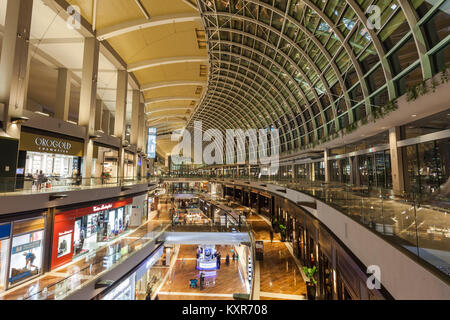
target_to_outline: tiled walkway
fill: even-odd
[[[258,293],[261,300],[282,299],[298,300],[306,298],[306,285],[299,269],[294,259],[286,246],[286,244],[280,241],[280,236],[275,233],[273,242],[270,241],[270,226],[263,218],[257,215],[253,215],[246,220],[252,225],[255,240],[264,240],[264,257],[263,261],[258,261],[260,273],[260,283],[259,288],[260,292]]]

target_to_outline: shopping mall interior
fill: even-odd
[[[0,301],[11,300],[267,300],[450,300],[450,0],[0,0]]]

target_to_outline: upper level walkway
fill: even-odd
[[[45,183],[38,184],[38,180],[28,179],[17,181],[13,179],[4,178],[0,178],[0,196],[6,196],[38,194],[43,194],[59,192],[77,191],[104,188],[125,187],[140,184],[151,183],[156,184],[157,180],[156,178],[136,178],[132,177],[120,178],[111,178],[107,179],[97,178],[65,178],[49,177]],[[24,182],[22,187],[15,187],[22,182]]]

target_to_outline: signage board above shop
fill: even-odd
[[[25,151],[45,153],[62,154],[73,156],[82,157],[84,148],[84,143],[76,140],[70,139],[63,137],[58,137],[26,131],[27,130],[22,130],[20,140],[20,144],[19,149]]]

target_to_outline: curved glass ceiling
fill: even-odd
[[[210,69],[208,89],[203,99],[190,120],[188,127],[193,127],[193,120],[202,120],[204,128],[218,128],[223,130],[235,128],[265,128],[274,127],[280,130],[281,152],[290,152],[312,143],[316,143],[352,123],[365,117],[377,108],[405,93],[406,87],[431,77],[433,73],[432,60],[428,53],[433,47],[422,28],[410,29],[410,25],[426,24],[427,17],[444,13],[447,23],[448,17],[445,7],[448,1],[434,1],[430,3],[420,0],[268,0],[264,1],[248,0],[199,0],[200,10],[207,35]]]

